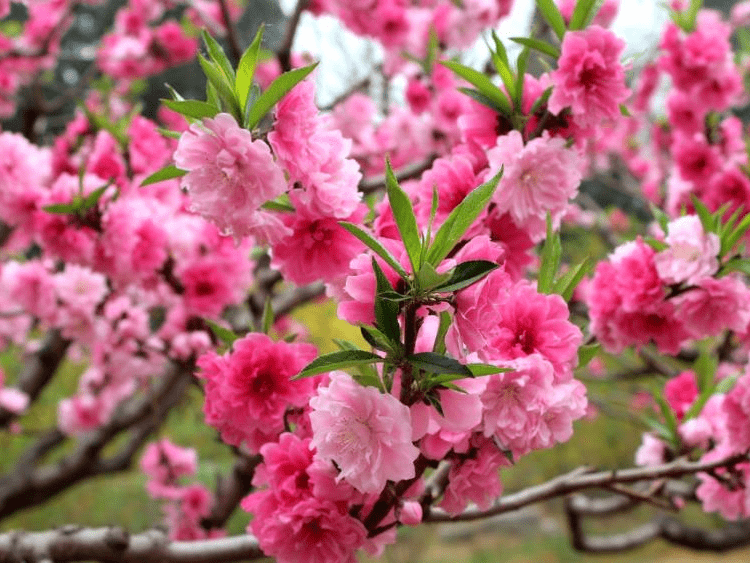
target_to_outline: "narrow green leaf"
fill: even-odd
[[[494,50],[489,47],[494,66],[504,85],[510,99],[516,100],[516,78],[513,73],[508,62],[507,53],[501,41],[493,29],[492,36],[496,46]]]
[[[401,348],[400,342],[395,342],[392,340],[384,333],[376,327],[364,325],[360,325],[360,331],[364,339],[374,348],[385,352],[388,354],[398,354]]]
[[[588,258],[577,266],[569,270],[555,281],[553,287],[553,292],[560,294],[565,301],[569,301],[571,298],[575,289],[583,278],[590,270],[593,264]]]
[[[178,131],[173,131],[166,128],[158,127],[156,129],[162,136],[173,139],[179,139],[182,135],[182,133]]]
[[[278,101],[315,69],[318,63],[305,67],[292,70],[283,74],[276,78],[262,94],[258,98],[253,105],[248,115],[247,126],[249,129],[253,129]]]
[[[382,392],[385,392],[382,381],[380,379],[376,374],[354,374],[352,377],[356,382],[364,387],[373,387],[378,389]]]
[[[560,49],[544,41],[532,38],[518,37],[510,37],[511,40],[519,44],[538,51],[544,54],[548,55],[556,60],[558,60],[560,56]]]
[[[595,14],[595,11],[592,15],[592,11],[597,3],[597,0],[577,0],[575,7],[568,26],[568,30],[582,30],[591,20]]]
[[[438,292],[453,292],[467,287],[479,281],[499,266],[497,264],[489,261],[479,260],[475,261],[468,261],[460,263],[452,270],[450,278],[444,283],[434,288],[433,291]]]
[[[506,367],[501,367],[490,364],[478,363],[473,363],[466,366],[472,373],[474,377],[490,375],[501,373],[505,373],[514,371],[514,368]]]
[[[546,238],[541,255],[541,264],[537,284],[537,290],[541,293],[547,294],[552,293],[554,278],[559,267],[560,259],[562,251],[559,233],[553,232],[552,227],[551,215],[547,212],[547,233]]]
[[[98,188],[87,195],[82,199],[81,204],[81,211],[85,212],[89,209],[94,207],[98,202],[101,197],[108,188],[112,185],[112,180],[106,184]]]
[[[578,367],[583,367],[587,366],[594,357],[598,354],[601,349],[601,345],[597,343],[585,345],[579,347],[578,352]]]
[[[291,379],[299,379],[338,369],[381,362],[385,362],[385,358],[363,350],[344,350],[323,355],[310,362],[300,373]]]
[[[750,212],[744,216],[737,226],[728,234],[722,238],[720,255],[723,255],[731,251],[739,240],[744,236],[750,227]]]
[[[242,114],[245,115],[250,90],[252,86],[254,76],[258,60],[264,28],[265,26],[261,25],[253,41],[245,51],[242,56],[238,65],[235,83],[235,91],[240,107]]]
[[[471,98],[478,103],[482,104],[496,112],[509,118],[513,113],[513,111],[511,103],[502,91],[498,90],[500,94],[499,104],[495,101],[476,90],[464,87],[459,87],[458,90]]]
[[[226,77],[229,83],[234,86],[235,75],[232,65],[220,44],[209,34],[204,29],[201,33],[202,38],[206,46],[209,57],[217,66]]]
[[[453,321],[451,314],[446,311],[440,312],[440,320],[438,329],[433,348],[433,352],[443,355],[446,350],[445,337]]]
[[[653,204],[650,204],[650,209],[652,214],[662,230],[664,234],[667,234],[668,228],[668,224],[670,221],[670,217],[659,208]]]
[[[492,83],[488,76],[474,69],[453,61],[440,61],[441,64],[474,86],[481,94],[489,99],[498,107],[504,109],[509,105],[508,99],[496,85]]]
[[[732,272],[741,272],[747,275],[750,275],[750,260],[746,259],[738,258],[734,258],[721,266],[719,274],[721,276],[728,274]]]
[[[670,247],[669,245],[663,241],[657,239],[649,236],[644,238],[643,241],[657,252],[660,252]]]
[[[454,359],[438,354],[431,352],[423,352],[407,356],[406,360],[418,369],[431,373],[438,374],[450,374],[461,375],[465,377],[473,377],[472,371],[466,366]]]
[[[167,180],[184,176],[187,172],[176,167],[175,165],[171,164],[148,176],[141,184],[141,187]]]
[[[715,391],[718,393],[726,393],[730,391],[735,385],[737,380],[737,376],[733,375],[731,376],[725,377],[717,382]]]
[[[431,292],[438,286],[443,285],[451,277],[450,273],[438,273],[435,269],[429,262],[425,262],[420,269],[416,276],[416,280],[417,286],[421,292]]]
[[[209,326],[215,337],[230,347],[239,337],[234,332],[224,327],[213,321],[208,319],[204,319],[205,323]]]
[[[374,313],[377,326],[389,339],[395,342],[400,342],[401,334],[400,324],[398,323],[399,303],[383,298],[381,294],[395,291],[378,264],[376,259],[372,256],[372,265],[376,280],[376,293],[374,301]]]
[[[620,114],[625,117],[632,117],[632,113],[631,115],[629,108],[624,104],[619,104],[619,106]]]
[[[273,326],[275,318],[270,297],[265,300],[262,319],[262,332],[265,334],[269,334]]]
[[[379,256],[398,273],[401,278],[405,280],[409,277],[407,272],[386,248],[370,234],[362,229],[358,225],[340,220],[339,224],[362,242]]]
[[[566,30],[564,19],[557,6],[553,0],[536,0],[536,4],[539,11],[550,26],[559,39],[562,40]]]
[[[662,395],[658,393],[654,393],[654,398],[664,419],[665,423],[671,434],[673,442],[677,437],[678,422],[674,412]]]
[[[282,195],[273,200],[269,200],[260,206],[264,209],[279,212],[294,212],[295,210],[288,195],[283,193]]]
[[[502,168],[493,178],[474,189],[452,210],[436,234],[427,255],[427,261],[435,267],[449,254],[456,244],[464,235],[470,226],[485,208],[492,197],[502,176]]]
[[[495,47],[495,53],[499,56],[505,67],[510,68],[509,59],[506,50],[502,41],[497,34],[495,30],[492,30],[491,33]]]
[[[42,209],[48,213],[55,214],[73,214],[77,213],[81,210],[82,202],[81,198],[76,198],[73,202],[67,203],[62,203],[46,205]]]
[[[238,102],[234,92],[234,86],[219,68],[217,65],[205,59],[202,55],[198,54],[198,60],[207,78],[208,82],[216,90],[216,95],[220,101],[239,123],[241,122],[241,115]],[[211,102],[205,102],[211,105]]]
[[[334,338],[332,340],[340,350],[358,350],[359,348],[353,343],[349,341]]]
[[[548,87],[544,91],[540,97],[536,99],[531,108],[528,115],[534,115],[541,110],[542,106],[548,103],[548,101],[554,87]]]
[[[714,232],[714,218],[704,203],[693,194],[690,194],[691,200],[696,212],[700,219],[703,227],[706,232]]]
[[[421,241],[417,223],[410,198],[400,187],[391,167],[389,159],[386,159],[386,189],[390,206],[392,210],[395,223],[400,234],[412,266],[412,270],[415,274],[420,271]]]
[[[528,47],[524,47],[517,57],[517,66],[514,104],[519,114],[522,113],[524,87],[526,70],[530,53],[530,49]]]
[[[163,99],[161,101],[163,105],[179,113],[184,116],[195,119],[212,118],[219,112],[218,108],[207,103],[197,100],[189,100],[179,101]]]

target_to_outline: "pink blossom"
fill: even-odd
[[[744,332],[750,322],[750,291],[744,282],[735,275],[730,275],[717,279],[706,277],[697,282],[697,287],[692,288],[677,296],[673,299],[676,309],[675,313],[684,323],[692,338],[699,339],[708,336],[715,336],[728,329],[740,333]]]
[[[690,285],[694,285],[702,278],[714,274],[718,269],[718,255],[720,247],[719,237],[714,233],[706,233],[697,215],[687,215],[670,222],[667,227],[667,234],[664,241],[670,247],[656,254],[654,261],[658,273],[662,280],[668,284],[675,284],[684,282]]]
[[[555,87],[549,100],[548,107],[553,114],[559,114],[565,107],[570,107],[574,118],[579,125],[585,128],[598,126],[603,119],[617,119],[620,115],[619,104],[625,101],[630,93],[625,84],[624,70],[619,60],[625,44],[611,32],[598,26],[592,26],[584,30],[568,32],[564,36],[561,56],[558,62],[558,69],[552,72],[551,77]]]
[[[482,510],[486,510],[491,504],[502,493],[502,484],[499,477],[499,468],[509,466],[510,462],[505,454],[501,452],[492,440],[482,440],[474,456],[452,462],[449,477],[448,485],[445,490],[440,506],[450,514],[455,515],[461,513],[470,501],[474,503]]]
[[[340,470],[339,479],[344,479],[362,493],[380,493],[388,480],[399,481],[412,478],[415,474],[414,462],[420,452],[411,442],[412,433],[409,409],[391,395],[380,393],[376,388],[359,386],[348,374],[341,372],[332,372],[330,386],[318,389],[318,395],[310,400],[313,435],[311,446],[317,449],[316,457],[336,463]]]
[[[659,465],[665,462],[666,452],[666,447],[663,441],[650,433],[644,433],[642,437],[642,442],[635,454],[635,463],[642,466],[652,466]]]
[[[274,439],[284,428],[284,415],[288,407],[302,407],[306,405],[315,384],[313,379],[291,380],[316,354],[315,348],[310,344],[297,343],[273,342],[267,335],[252,333],[234,342],[233,350],[221,357],[209,352],[199,358],[198,364],[202,371],[201,377],[206,378],[206,401],[204,407],[207,423],[219,429],[225,442],[236,445],[246,442],[252,450],[257,451],[264,442]]]
[[[271,265],[282,272],[284,278],[298,285],[303,285],[319,280],[331,282],[349,273],[349,264],[354,257],[364,250],[364,245],[340,225],[336,218],[321,215],[298,203],[295,215],[288,216],[285,222],[292,229],[292,234],[278,241],[272,248],[273,259]],[[360,223],[366,213],[366,209],[363,205],[351,216],[345,219],[351,222]]]
[[[670,379],[666,384],[664,390],[664,397],[674,412],[679,421],[681,420],[698,395],[698,390],[695,377],[695,373],[691,371],[685,371],[679,375]]]
[[[570,199],[576,195],[581,178],[581,162],[575,150],[566,148],[563,138],[551,138],[547,133],[525,144],[519,131],[512,131],[498,139],[495,146],[487,152],[490,169],[484,179],[489,179],[503,167],[504,172],[493,198],[499,213],[508,212],[518,226],[526,230],[533,241],[543,240],[546,231],[545,218],[548,211],[552,214],[554,228],[559,228],[560,221]]]
[[[333,502],[308,496],[288,504],[279,504],[271,491],[254,492],[243,500],[241,506],[245,510],[255,515],[248,528],[258,539],[261,548],[266,555],[273,557],[279,563],[356,563],[355,551],[364,545],[367,538],[367,530],[361,522],[348,514]]]
[[[197,469],[197,451],[192,448],[184,448],[176,445],[165,438],[156,442],[150,443],[146,448],[140,462],[141,469],[153,480],[160,484],[174,484],[180,477],[194,475]]]
[[[30,401],[28,394],[15,388],[4,387],[5,373],[1,368],[0,371],[0,408],[4,409],[17,415],[26,410]]]
[[[237,239],[254,234],[258,227],[254,217],[263,203],[276,197],[288,188],[282,171],[274,160],[267,145],[258,139],[254,141],[249,131],[240,128],[232,116],[222,113],[211,119],[207,118],[200,124],[194,124],[181,136],[174,158],[176,166],[189,172],[183,179],[183,185],[188,189],[192,203],[192,209],[214,223],[225,232],[233,234]]]

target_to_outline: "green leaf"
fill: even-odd
[[[490,51],[493,63],[505,87],[510,98],[516,101],[516,79],[510,67],[508,60],[507,53],[502,42],[493,29],[492,34],[495,45],[495,49]],[[516,102],[516,107],[519,107]]]
[[[558,60],[560,56],[560,49],[544,41],[532,38],[518,37],[510,37],[511,40],[519,44],[538,51],[544,54],[548,55],[556,60]]]
[[[675,413],[661,394],[655,392],[654,398],[664,419],[666,426],[671,434],[671,442],[677,440],[678,436],[678,422]]]
[[[386,189],[390,206],[392,210],[394,219],[415,274],[420,271],[421,264],[420,259],[422,246],[418,227],[410,198],[400,187],[391,167],[389,159],[386,159]]]
[[[619,104],[619,106],[620,114],[625,117],[632,117],[632,113],[631,115],[629,108],[624,104]]]
[[[340,221],[339,224],[362,242],[384,260],[392,268],[397,272],[402,279],[407,280],[409,276],[407,272],[385,247],[371,235],[355,224],[343,221]]]
[[[450,278],[444,283],[434,288],[433,291],[438,292],[453,292],[467,287],[477,282],[499,266],[498,264],[489,261],[479,260],[469,261],[460,263],[452,270]]]
[[[715,389],[717,393],[726,393],[730,391],[735,385],[737,380],[737,376],[732,375],[732,376],[725,377],[717,382]]]
[[[510,105],[508,99],[502,91],[484,74],[474,69],[453,61],[440,61],[441,64],[471,84],[484,96],[493,102],[497,107],[511,111]]]
[[[43,207],[43,210],[48,213],[55,214],[65,214],[63,215],[79,213],[81,206],[82,200],[77,197],[73,202],[67,203],[50,204]]]
[[[516,80],[514,104],[517,109],[519,114],[522,114],[523,96],[526,70],[530,53],[530,49],[528,47],[524,47],[517,58],[516,64],[517,68],[517,76]]]
[[[398,303],[381,297],[382,294],[388,292],[394,292],[393,288],[378,264],[376,259],[372,256],[372,265],[376,280],[376,293],[374,303],[374,311],[377,327],[391,340],[395,342],[400,342],[401,330],[398,321],[399,307]]]
[[[502,41],[497,34],[495,30],[492,30],[491,33],[492,38],[495,45],[495,52],[500,58],[505,67],[510,68],[509,59],[506,50]]]
[[[401,347],[400,342],[394,341],[376,327],[364,325],[360,325],[360,331],[364,339],[375,349],[383,351],[389,354],[399,354]]]
[[[338,369],[381,362],[385,362],[385,358],[363,350],[344,350],[323,355],[310,362],[302,371],[291,379],[295,380],[312,376],[322,373]]]
[[[205,44],[210,58],[217,66],[225,76],[230,84],[234,85],[235,75],[232,65],[221,46],[213,37],[204,30],[200,33]]]
[[[734,258],[722,265],[720,269],[719,276],[723,276],[732,272],[741,272],[745,274],[750,276],[750,260],[741,258]]]
[[[742,236],[744,236],[750,227],[750,213],[743,217],[739,224],[735,226],[731,232],[722,237],[720,255],[723,255],[731,251]]]
[[[438,273],[435,269],[429,262],[425,262],[420,269],[416,276],[416,282],[417,286],[421,292],[428,292],[433,291],[436,287],[445,283],[450,277],[450,273]]]
[[[248,129],[253,129],[278,101],[315,69],[318,63],[306,67],[292,70],[283,74],[276,78],[262,94],[257,99],[249,112],[246,125]]]
[[[385,392],[382,381],[380,379],[376,374],[354,374],[352,377],[356,382],[364,387],[373,387],[378,389],[382,392]]]
[[[650,209],[655,219],[661,228],[664,234],[667,234],[668,228],[668,224],[670,221],[670,217],[659,208],[653,204],[650,204]]]
[[[252,86],[254,76],[258,60],[264,28],[265,26],[261,25],[253,41],[245,51],[242,56],[238,65],[235,83],[235,91],[240,107],[242,114],[245,115],[250,90]]]
[[[551,216],[549,212],[547,214],[547,231],[546,238],[541,255],[541,264],[537,284],[537,289],[539,293],[549,294],[553,292],[553,284],[556,273],[559,267],[562,251],[559,233],[553,232]]]
[[[265,334],[269,334],[272,328],[275,318],[270,297],[268,297],[264,305],[262,320],[262,332]]]
[[[81,211],[84,212],[93,207],[97,204],[99,200],[104,193],[112,184],[111,181],[102,186],[98,188],[87,195],[81,200]]]
[[[597,0],[577,0],[575,7],[568,26],[569,31],[580,30],[586,27],[598,10],[594,10]]]
[[[557,6],[553,0],[536,0],[536,4],[539,11],[550,26],[550,27],[561,41],[562,40],[566,30],[564,19]]]
[[[332,339],[332,340],[340,350],[356,350],[360,349],[352,342],[346,340],[336,339]]]
[[[282,194],[282,195],[273,200],[269,200],[260,206],[266,210],[281,212],[293,212],[296,210],[292,204],[288,194]]]
[[[204,319],[205,323],[209,326],[215,337],[230,347],[239,337],[234,332],[224,327],[213,321],[208,319]]]
[[[182,133],[178,131],[173,131],[166,128],[158,127],[155,129],[163,136],[169,138],[175,139],[179,139],[182,135]]]
[[[594,357],[598,354],[601,349],[601,345],[597,343],[585,345],[579,347],[578,352],[578,367],[583,367],[587,366]]]
[[[546,88],[540,97],[536,99],[531,108],[528,115],[535,115],[541,108],[541,107],[547,103],[554,87],[550,87]]]
[[[450,374],[459,375],[465,377],[472,377],[474,375],[470,369],[456,360],[442,355],[431,352],[423,352],[407,356],[406,360],[415,367],[426,372],[437,374]]]
[[[510,118],[513,113],[513,110],[510,102],[502,91],[499,91],[501,95],[499,106],[495,101],[476,90],[464,87],[459,87],[458,90],[471,98],[475,101],[489,108],[498,113]]]
[[[670,247],[666,242],[649,236],[644,238],[643,241],[657,252],[660,252]]]
[[[577,266],[569,270],[555,281],[553,285],[552,291],[561,295],[565,301],[569,301],[571,298],[575,289],[583,278],[590,270],[593,264],[589,258],[587,258]]]
[[[436,234],[427,254],[427,261],[436,268],[450,252],[485,208],[492,197],[503,174],[502,168],[493,178],[474,189],[452,210]]]
[[[693,194],[690,194],[691,200],[696,212],[700,219],[703,227],[706,232],[716,232],[716,223],[715,218],[708,209],[704,203]]]
[[[173,164],[165,167],[149,176],[141,183],[141,187],[157,183],[163,181],[184,176],[188,172],[178,168]]]
[[[440,312],[440,320],[438,329],[433,348],[433,352],[443,355],[446,350],[445,337],[453,321],[451,314],[446,311]]]
[[[474,377],[481,376],[491,375],[499,373],[505,373],[514,371],[514,368],[506,367],[501,367],[490,364],[478,363],[473,363],[466,366],[472,373]]]
[[[220,101],[234,117],[239,124],[241,121],[241,115],[238,102],[234,92],[234,86],[219,68],[217,65],[205,59],[202,55],[198,54],[198,60],[207,78],[208,82],[216,91],[216,95]],[[213,105],[210,101],[205,103]]]

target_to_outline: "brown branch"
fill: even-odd
[[[256,539],[250,535],[194,541],[170,541],[163,531],[152,530],[132,535],[120,528],[78,528],[69,526],[57,530],[38,532],[12,532],[0,534],[0,562],[32,562],[53,561],[57,563],[75,561],[97,561],[139,563],[220,563],[263,558]]]
[[[151,392],[142,397],[135,397],[120,407],[107,424],[80,437],[74,450],[56,463],[42,466],[35,465],[47,452],[68,440],[56,429],[45,435],[20,457],[14,468],[6,475],[0,478],[0,519],[19,510],[42,503],[75,484],[89,477],[107,472],[125,470],[130,466],[134,455],[147,436],[162,424],[170,409],[178,403],[192,379],[193,364],[174,364],[160,377]],[[104,448],[120,434],[127,431],[131,432],[130,439],[117,454],[105,459],[100,457]]]
[[[46,336],[39,350],[26,360],[15,388],[27,394],[31,402],[35,401],[45,387],[51,380],[65,356],[71,342],[62,337],[59,331],[53,329]],[[0,406],[0,428],[7,426],[17,415],[5,409]]]
[[[404,167],[395,172],[396,179],[400,182],[419,177],[425,171],[431,168],[431,167],[438,155],[429,155],[425,160]],[[365,194],[384,189],[385,187],[385,175],[378,175],[361,181],[358,187],[359,191]]]
[[[227,37],[232,57],[232,63],[236,66],[239,62],[242,55],[242,51],[236,31],[235,27],[232,21],[230,12],[226,0],[219,0],[219,3],[222,15],[227,32]]]
[[[747,454],[735,454],[729,457],[709,462],[691,462],[681,458],[667,464],[650,467],[631,468],[620,470],[602,471],[593,473],[585,468],[579,468],[570,473],[560,476],[540,485],[527,488],[519,492],[501,497],[487,511],[471,507],[459,515],[453,517],[438,508],[434,508],[424,521],[440,522],[461,521],[481,519],[518,509],[528,505],[584,490],[598,488],[606,488],[614,484],[630,483],[668,478],[677,478],[721,467],[730,467],[748,459]]]
[[[217,528],[222,528],[226,523],[240,502],[252,489],[252,479],[256,468],[262,460],[262,456],[258,455],[250,457],[242,455],[237,458],[230,474],[218,480],[216,489],[215,502],[210,515],[201,521],[202,527],[207,530]]]
[[[291,50],[302,13],[307,6],[308,0],[298,0],[295,10],[290,18],[285,35],[284,40],[276,55],[283,73],[291,70]]]

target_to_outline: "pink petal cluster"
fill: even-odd
[[[210,352],[200,357],[197,363],[202,370],[201,377],[206,380],[206,393],[204,409],[207,423],[220,431],[225,442],[238,446],[244,442],[252,451],[257,451],[263,443],[276,438],[284,429],[284,416],[288,408],[300,408],[306,405],[316,382],[309,378],[294,381],[290,379],[317,355],[315,348],[311,344],[298,343],[274,342],[265,334],[251,333],[235,342],[231,351],[222,356]]]
[[[575,122],[585,129],[596,127],[604,120],[616,120],[620,115],[619,104],[625,101],[630,92],[626,86],[624,69],[619,59],[626,44],[610,31],[597,26],[591,26],[584,30],[568,32],[564,36],[557,70],[551,73],[554,89],[549,99],[548,108],[554,114],[559,114],[563,109],[570,107]]]
[[[379,493],[389,480],[397,482],[415,477],[414,463],[420,451],[412,444],[412,430],[409,408],[392,395],[384,394],[374,388],[360,386],[345,372],[331,372],[329,386],[318,388],[318,394],[310,400],[310,417],[313,433],[311,446],[316,448],[318,458],[335,463],[340,471],[338,478],[344,480],[363,493]]]
[[[232,115],[221,113],[214,118],[205,118],[202,123],[193,124],[181,137],[174,158],[176,166],[189,172],[181,180],[191,196],[191,209],[217,225],[223,232],[233,234],[236,239],[251,235],[258,235],[261,240],[274,239],[287,231],[280,221],[267,212],[260,210],[260,205],[286,192],[287,184],[283,172],[274,159],[268,146],[260,140],[253,140],[250,132],[239,127]]]
[[[485,181],[503,169],[503,175],[493,198],[499,213],[508,213],[519,227],[527,231],[531,239],[537,242],[543,239],[546,231],[545,220],[547,213],[551,213],[555,230],[559,227],[560,221],[568,205],[569,200],[577,194],[581,178],[582,163],[575,149],[567,148],[564,139],[545,134],[524,144],[521,134],[517,131],[512,131],[506,135],[497,138],[496,145],[486,152],[489,166]]]
[[[698,215],[686,215],[670,222],[667,227],[667,233],[664,242],[670,246],[656,255],[654,260],[658,274],[663,281],[669,284],[684,282],[691,285],[697,283],[701,278],[713,275],[718,269],[718,255],[720,248],[719,236],[714,233],[705,233]]]

